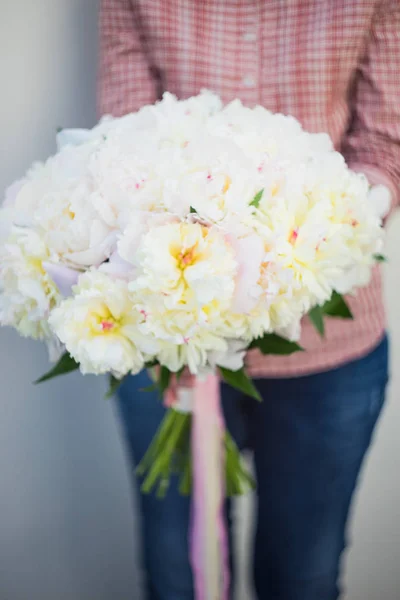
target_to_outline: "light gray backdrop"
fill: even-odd
[[[137,535],[131,505],[129,475],[111,401],[103,401],[104,380],[76,375],[35,388],[30,383],[48,367],[45,348],[17,337],[12,331],[2,329],[0,333],[0,600],[139,600],[138,575],[133,566]],[[33,159],[43,159],[54,150],[54,134],[58,126],[92,126],[95,121],[95,96],[97,0],[0,0],[0,83],[0,190],[23,173]],[[392,223],[388,246],[390,262],[386,269],[387,299],[392,340],[392,383],[388,403],[359,492],[352,530],[353,545],[347,560],[348,600],[398,600],[400,591],[400,490],[398,481],[400,416],[399,393],[400,325],[396,290],[400,285],[399,221],[398,217]],[[249,598],[246,582],[247,548],[252,512],[252,498],[238,504],[240,550],[243,585],[239,593],[240,600]]]

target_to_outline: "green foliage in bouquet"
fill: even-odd
[[[325,330],[324,319],[326,316],[346,319],[353,319],[352,313],[346,302],[342,296],[334,291],[331,297],[323,306],[315,306],[308,314],[310,320],[321,336],[324,336]]]
[[[143,477],[142,492],[149,493],[155,488],[158,497],[164,497],[169,487],[171,476],[176,475],[180,476],[179,489],[182,494],[191,494],[191,455],[190,450],[192,418],[191,413],[184,413],[174,409],[169,409],[153,441],[137,469],[138,474]],[[256,486],[252,477],[248,472],[243,462],[238,448],[230,433],[226,431],[223,439],[225,454],[225,490],[228,497],[243,494]],[[218,371],[222,381],[257,401],[262,401],[261,397],[254,383],[248,376],[244,368],[234,371],[220,367]],[[288,355],[303,350],[299,345],[274,334],[268,334],[250,344],[252,348],[259,348],[263,354]],[[157,381],[157,385],[161,395],[168,386],[172,374],[164,366],[160,371]]]
[[[182,494],[190,494],[192,481],[191,440],[192,415],[172,408],[167,412],[151,444],[137,469],[137,473],[143,478],[142,490],[145,494],[155,490],[158,497],[164,497],[168,489],[172,476],[179,476],[179,489]],[[240,495],[255,487],[254,481],[244,465],[238,448],[230,433],[226,431],[223,439],[225,454],[225,488],[227,496]],[[314,307],[309,313],[309,318],[319,333],[323,336],[325,330],[324,321],[325,317],[352,319],[352,314],[344,298],[334,291],[330,300],[323,305]],[[258,349],[265,355],[288,355],[304,350],[299,344],[274,334],[267,334],[249,344],[249,349]],[[255,384],[247,374],[245,368],[234,371],[219,366],[218,370],[222,381],[257,401],[262,400]],[[160,400],[175,376],[178,381],[184,369],[172,374],[165,366],[159,366],[158,371],[154,370],[156,363],[146,365],[151,372],[154,384],[141,391],[159,390]],[[35,382],[43,382],[55,377],[79,369],[79,364],[66,352],[51,370]],[[110,375],[109,388],[106,396],[110,397],[115,394],[122,381]],[[383,262],[380,258],[376,258],[377,262]],[[256,206],[260,199],[255,199]]]

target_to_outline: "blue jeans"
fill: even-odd
[[[258,403],[223,385],[222,396],[227,425],[241,447],[247,446],[253,449],[258,486],[258,504],[254,554],[254,583],[259,600],[336,600],[339,595],[338,581],[340,557],[345,545],[345,531],[349,508],[362,462],[371,441],[372,434],[383,404],[388,374],[388,343],[386,338],[368,356],[328,372],[288,379],[260,379],[255,381],[264,401]],[[145,568],[148,575],[148,600],[193,600],[193,585],[188,556],[189,499],[179,496],[175,481],[164,500],[160,501],[152,495],[141,495]],[[164,414],[164,409],[156,394],[139,392],[148,383],[146,373],[126,380],[120,390],[118,404],[129,452],[133,463],[137,465],[146,450]]]

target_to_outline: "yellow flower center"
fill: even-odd
[[[231,180],[229,176],[225,175],[225,179],[222,191],[225,193],[227,192],[231,184]]]
[[[182,234],[182,245],[178,244],[175,244],[170,247],[170,253],[175,258],[177,267],[183,272],[188,267],[192,266],[202,258],[203,254],[199,246],[201,240],[194,241],[189,247],[185,247],[184,239],[185,237],[187,226],[183,225],[181,228]],[[209,232],[207,227],[201,225],[201,231],[200,229],[202,240],[207,237]]]
[[[106,331],[111,331],[115,326],[115,322],[116,321],[108,319],[110,320],[102,320],[100,324],[103,332]]]
[[[71,209],[69,205],[63,212],[64,215],[68,217],[72,220],[74,219],[76,215],[75,214]]]
[[[177,256],[177,265],[180,270],[184,270],[186,267],[191,266],[196,262],[196,245],[193,247],[180,252]]]
[[[258,280],[258,285],[263,288],[262,289],[266,290],[268,286],[268,279],[267,274],[268,262],[265,261],[261,263],[260,268],[260,276]]]
[[[42,287],[44,291],[50,302],[50,306],[53,307],[55,303],[54,298],[57,292],[57,287],[52,280],[48,275],[43,266],[43,261],[39,258],[33,257],[28,259],[28,263],[38,274],[41,281]]]
[[[289,235],[289,242],[294,245],[298,237],[298,228],[294,228],[296,229],[292,229]]]
[[[114,335],[119,329],[121,324],[119,320],[114,317],[108,308],[104,306],[101,310],[89,316],[89,327],[93,335],[105,335],[113,333]]]

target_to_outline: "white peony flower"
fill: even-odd
[[[225,351],[220,351],[214,350],[208,353],[207,362],[209,366],[215,369],[219,366],[233,371],[237,371],[243,367],[247,348],[247,344],[242,340],[229,340]]]
[[[143,238],[135,257],[136,277],[129,285],[136,308],[145,314],[145,322],[140,325],[141,332],[145,335],[151,335],[162,342],[158,359],[174,371],[187,363],[193,373],[206,364],[208,352],[214,349],[226,350],[226,343],[219,332],[219,328],[225,328],[224,314],[229,308],[233,297],[237,267],[233,249],[226,238],[214,227],[209,228],[199,223],[184,222],[168,224],[151,229]]]
[[[211,365],[241,365],[244,344],[271,331],[297,340],[302,317],[316,304],[323,304],[334,292],[349,293],[369,282],[375,254],[382,252],[382,219],[388,207],[388,191],[380,185],[370,191],[366,177],[351,172],[327,135],[306,133],[295,118],[271,113],[263,107],[245,108],[238,99],[224,107],[217,95],[204,91],[198,96],[181,101],[167,92],[162,101],[120,118],[106,118],[91,130],[63,130],[57,137],[59,152],[44,164],[35,164],[26,176],[6,191],[6,205],[0,212],[0,241],[6,239],[17,224],[19,234],[3,247],[1,318],[31,336],[48,337],[50,319],[55,331],[85,372],[122,374],[139,371],[150,357],[176,371],[187,364],[194,374]],[[72,297],[60,303],[59,291]],[[74,286],[79,271],[85,273]]]
[[[98,148],[98,141],[76,146],[67,146],[44,164],[38,164],[29,172],[26,181],[19,190],[13,204],[15,224],[32,228],[38,231],[51,251],[63,258],[66,262],[80,266],[98,265],[108,258],[116,244],[116,232],[105,223],[99,215],[91,199],[94,192],[94,184],[89,175],[87,166],[89,157]]]
[[[56,138],[57,150],[59,151],[66,146],[74,146],[83,144],[87,142],[102,140],[104,140],[109,132],[116,124],[114,119],[110,116],[104,116],[94,128],[90,129],[70,129],[62,128],[57,134]]]
[[[78,285],[74,289],[74,296],[63,301],[52,313],[49,320],[50,325],[67,350],[80,365],[82,373],[98,374],[110,372],[119,378],[129,373],[136,373],[143,369],[147,358],[157,350],[157,345],[152,340],[141,335],[138,327],[144,316],[134,309],[129,296],[126,282],[119,280],[112,280],[105,274],[93,271],[80,277]]]
[[[43,263],[50,259],[50,253],[44,242],[36,232],[28,229],[19,229],[15,228],[5,244],[0,247],[0,324],[15,327],[22,336],[46,341],[50,346],[54,348],[54,340],[48,324],[48,316],[61,298],[58,289],[44,268]]]
[[[215,228],[209,228],[199,223],[182,222],[169,224],[151,229],[143,238],[134,259],[138,277],[130,284],[130,289],[161,304],[168,310],[198,310],[212,303],[222,310],[229,306],[234,290],[237,265],[232,247],[222,234]]]

